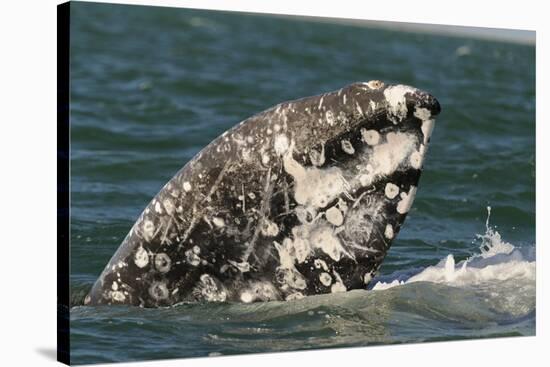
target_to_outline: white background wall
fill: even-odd
[[[0,366],[40,366],[55,364],[56,332],[56,8],[57,0],[21,1],[1,1],[0,20],[0,299]],[[260,1],[230,0],[152,1],[114,1],[125,3],[336,17],[537,30],[537,317],[537,337],[530,337],[361,348],[167,361],[116,365],[126,366],[216,366],[222,363],[226,366],[294,366],[396,366],[531,366],[548,365],[550,345],[548,287],[545,292],[548,260],[550,207],[549,188],[549,98],[548,80],[550,37],[545,1],[526,0],[510,2],[458,0],[454,1],[386,0],[354,1],[350,0],[316,1],[282,0]]]

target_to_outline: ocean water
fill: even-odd
[[[82,3],[73,3],[71,12],[71,361],[76,364],[189,357],[479,338],[535,335],[535,46],[425,34],[419,34],[292,18],[178,9]],[[132,307],[82,307],[84,297],[147,203],[188,160],[219,134],[244,119],[279,102],[334,90],[353,82],[373,79],[412,85],[432,93],[442,104],[415,203],[371,288],[342,294],[310,297],[298,301],[249,304],[185,304],[163,309],[144,309]]]

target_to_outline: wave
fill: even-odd
[[[461,339],[534,335],[536,322],[535,269],[534,249],[519,248],[503,240],[498,232],[489,226],[490,208],[484,234],[476,236],[480,244],[478,253],[457,264],[451,253],[435,265],[424,268],[406,269],[377,280],[371,290],[354,290],[342,293],[311,296],[299,300],[250,303],[184,303],[165,308],[147,309],[126,306],[114,307],[97,307],[79,306],[71,308],[71,342],[74,349],[73,357],[86,362],[130,360],[140,356],[151,358],[174,358],[299,350]],[[74,294],[84,295],[89,278],[77,278],[72,281],[82,285]],[[98,339],[99,334],[102,339],[94,344],[94,354],[89,354],[90,342]],[[115,345],[118,354],[111,353]],[[151,344],[151,339],[159,342]]]
[[[514,280],[521,283],[527,282],[534,283],[536,279],[535,247],[517,248],[510,243],[503,240],[499,232],[489,225],[491,207],[487,207],[488,213],[486,223],[486,230],[484,234],[477,234],[476,238],[480,241],[479,253],[474,255],[463,261],[456,263],[453,255],[449,254],[436,265],[425,268],[415,274],[405,274],[399,272],[377,279],[371,289],[378,291],[417,282],[427,282],[443,284],[460,287],[489,284],[498,281]]]

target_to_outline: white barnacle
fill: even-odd
[[[154,264],[155,262],[155,267],[159,272],[164,273],[168,272],[170,270],[171,266],[171,260],[169,256],[167,254],[163,253],[159,253],[155,255],[155,257]]]
[[[160,215],[162,212],[162,208],[160,202],[157,201],[155,204],[155,212],[159,213]]]
[[[391,224],[387,224],[385,228],[384,234],[387,239],[392,239],[394,237],[394,233],[393,228]]]
[[[134,256],[134,262],[139,268],[143,268],[148,265],[149,261],[149,256],[146,250],[140,245],[136,251],[135,255]]]
[[[212,220],[212,222],[216,227],[221,228],[225,226],[225,222],[223,218],[219,217],[213,217]]]
[[[200,295],[203,299],[210,302],[224,302],[227,298],[227,293],[222,285],[218,286],[218,284],[214,278],[210,275],[205,273],[200,276],[200,281],[196,288],[196,292],[201,294]]]
[[[367,130],[363,128],[361,130],[362,140],[367,144],[371,146],[377,145],[379,142],[380,138],[380,134],[375,130]]]
[[[376,80],[372,80],[366,83],[366,85],[371,89],[376,90],[381,88],[385,85],[384,84],[382,81]]]
[[[352,155],[355,153],[355,150],[353,146],[349,140],[345,139],[344,138],[341,142],[341,146],[345,153]]]
[[[112,291],[111,293],[110,291],[111,299],[114,301],[118,302],[122,302],[124,301],[126,297],[123,292],[119,291]]]
[[[385,187],[385,193],[386,197],[390,199],[394,199],[399,193],[399,187],[396,185],[390,182],[391,183],[387,183]]]
[[[183,189],[187,192],[191,191],[192,187],[190,183],[187,181],[186,180],[183,184]]]
[[[280,134],[275,137],[274,144],[274,148],[277,155],[281,156],[286,153],[289,148],[289,141],[287,136],[283,134]]]
[[[315,268],[320,269],[324,269],[322,270],[328,271],[328,267],[325,261],[321,259],[316,259],[315,258],[314,263]]]
[[[169,294],[169,292],[165,283],[158,281],[154,281],[149,288],[149,293],[152,298],[156,300],[163,300],[168,298]]]
[[[403,214],[407,213],[410,209],[414,200],[416,193],[417,189],[415,186],[411,186],[408,193],[401,192],[401,199],[397,206],[397,212],[401,214]]]
[[[324,272],[323,272],[319,275],[319,279],[320,281],[323,285],[328,287],[329,286],[332,284],[332,278],[328,273]]]
[[[325,215],[327,220],[332,224],[336,226],[341,226],[339,225],[343,224],[344,218],[341,211],[337,208],[338,207],[333,206],[326,211]]]
[[[254,299],[254,295],[250,292],[249,291],[245,291],[241,293],[240,298],[242,302],[247,303],[251,303]]]
[[[369,175],[365,174],[361,174],[358,179],[359,179],[360,184],[363,186],[368,186],[372,181],[372,177]]]
[[[268,220],[270,219],[265,218],[261,226],[261,232],[263,236],[268,237],[275,237],[279,233],[279,229],[277,224],[275,222]]]
[[[185,250],[186,262],[193,266],[197,266],[201,263],[201,259],[198,255],[200,254],[200,249],[198,246],[194,246],[193,248],[186,251]]]

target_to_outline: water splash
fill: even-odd
[[[484,258],[488,258],[494,256],[498,254],[508,254],[512,252],[515,247],[511,244],[502,240],[500,233],[493,229],[489,224],[491,212],[491,207],[488,205],[487,210],[488,213],[486,221],[486,231],[484,235],[476,234],[476,238],[481,239],[480,252],[480,256]]]
[[[436,265],[427,268],[405,280],[394,280],[389,282],[377,281],[372,290],[383,290],[397,286],[420,281],[446,284],[456,286],[471,286],[512,279],[523,280],[534,283],[536,270],[534,259],[528,261],[519,250],[512,244],[503,240],[499,232],[490,226],[491,207],[487,207],[486,229],[484,234],[476,234],[476,238],[480,240],[479,253],[474,255],[456,264],[453,254],[449,254]]]

